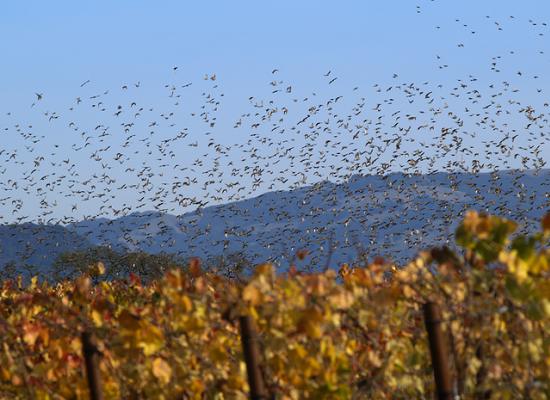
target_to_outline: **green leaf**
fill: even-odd
[[[530,259],[535,253],[536,238],[531,237],[520,236],[515,238],[513,242],[511,247],[518,252],[518,255],[521,259],[526,260]]]
[[[530,284],[526,283],[521,284],[516,281],[511,275],[506,278],[505,286],[511,298],[519,301],[524,302],[530,298],[533,294],[532,289]]]

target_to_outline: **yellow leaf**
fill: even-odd
[[[98,275],[103,275],[105,272],[105,265],[100,261],[99,261],[96,266],[96,270]]]
[[[193,378],[189,387],[191,392],[191,393],[200,394],[204,392],[205,388],[205,386],[202,380],[198,378],[194,378],[194,380]]]
[[[250,302],[253,305],[257,305],[261,303],[262,294],[258,288],[253,284],[255,283],[250,283],[244,288],[242,296],[243,300]]]
[[[50,400],[51,398],[48,392],[44,391],[40,389],[36,389],[35,392],[35,398],[38,400]]]
[[[274,270],[273,265],[269,263],[265,263],[257,266],[255,272],[255,276],[264,275],[269,275],[273,274]]]
[[[376,352],[374,350],[367,352],[367,356],[368,360],[372,366],[376,368],[380,367],[383,363],[383,362]]]
[[[95,325],[99,327],[102,326],[103,323],[101,313],[97,310],[93,309],[95,310],[92,310],[91,315],[93,321]]]
[[[189,297],[185,295],[184,294],[181,298],[181,303],[183,307],[184,312],[188,312],[192,311],[193,307],[193,304]]]
[[[31,279],[31,282],[30,289],[35,289],[37,286],[38,281],[38,277],[37,276],[33,276]]]
[[[301,318],[298,322],[297,327],[299,332],[304,332],[309,336],[313,338],[320,338],[322,335],[322,328],[320,325],[323,319],[323,314],[314,308],[310,308],[305,310]]]
[[[159,357],[158,357],[153,360],[152,366],[152,370],[153,374],[160,382],[164,384],[168,384],[171,378],[172,372],[171,368],[166,361]]]
[[[11,375],[10,371],[6,368],[4,367],[0,367],[0,377],[3,381],[7,381],[10,380],[11,376]]]
[[[24,332],[23,339],[26,344],[31,347],[34,345],[40,334],[40,327],[34,324],[29,324],[24,325]]]
[[[161,330],[157,327],[151,324],[146,323],[142,326],[140,330],[140,336],[139,345],[143,350],[144,354],[147,356],[153,354],[162,348],[164,342],[164,338]]]
[[[329,296],[329,300],[332,306],[339,309],[346,309],[350,307],[354,302],[354,298],[353,294],[347,291],[340,291],[339,293]]]

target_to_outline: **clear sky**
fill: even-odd
[[[548,36],[537,37],[536,30],[529,27],[528,19],[542,22],[550,19],[550,3],[543,1],[339,1],[281,1],[273,2],[239,1],[101,1],[85,2],[63,1],[48,2],[23,0],[2,2],[0,10],[0,50],[2,55],[0,87],[2,109],[21,110],[32,100],[35,91],[42,91],[55,98],[71,97],[85,79],[91,79],[97,86],[106,87],[135,79],[150,82],[164,82],[171,67],[175,65],[190,79],[215,71],[225,84],[237,87],[246,94],[259,82],[264,82],[272,68],[276,67],[298,80],[315,85],[317,76],[332,68],[342,80],[357,84],[386,80],[396,71],[405,79],[453,81],[467,72],[491,78],[487,65],[491,57],[514,47],[522,67],[541,72],[548,68],[549,55],[539,60],[531,52],[548,42]],[[435,66],[436,53],[449,65],[449,69],[440,71]],[[503,32],[497,31],[494,21],[501,21]],[[459,42],[465,42],[465,50],[456,49]],[[454,19],[459,19],[470,27],[466,29]],[[466,35],[470,29],[477,31],[475,35]],[[508,15],[513,15],[517,18],[511,22]]]
[[[550,61],[549,37],[550,1],[404,1],[208,1],[52,1],[3,1],[0,7],[0,150],[5,149],[0,166],[0,199],[9,196],[19,198],[31,207],[27,212],[33,220],[32,201],[26,192],[7,192],[8,179],[19,180],[40,151],[25,155],[22,140],[13,127],[33,125],[33,134],[45,137],[40,143],[44,152],[56,144],[73,143],[69,123],[74,121],[86,131],[99,124],[117,123],[115,118],[98,119],[97,113],[84,112],[69,118],[67,110],[79,96],[85,99],[109,90],[109,98],[105,102],[111,108],[134,100],[146,107],[168,107],[165,85],[194,83],[182,101],[191,108],[204,101],[200,94],[206,89],[225,93],[219,120],[229,128],[240,114],[250,109],[249,96],[261,97],[271,94],[272,69],[278,68],[277,78],[293,84],[294,92],[303,97],[314,93],[325,98],[337,95],[376,98],[371,89],[375,83],[385,86],[405,82],[429,82],[428,87],[435,89],[440,84],[448,94],[458,81],[474,75],[481,88],[506,81],[518,89],[515,99],[541,105],[548,97]],[[222,129],[216,133],[216,141],[231,143],[246,141],[250,131]],[[63,154],[51,155],[50,159],[70,157],[81,170],[93,169],[89,154],[73,154],[68,147]],[[49,203],[60,203],[53,215],[67,215],[75,199],[49,198]],[[205,129],[199,123],[189,122],[190,139],[203,140]],[[4,158],[18,148],[19,166]],[[5,216],[10,213],[13,198],[0,204]],[[329,86],[324,75],[328,70],[338,80]],[[136,143],[136,166],[145,148]],[[111,173],[123,180],[123,167],[116,167]],[[60,116],[58,125],[48,120],[54,110]],[[498,73],[491,69],[492,58],[498,56]],[[134,194],[120,194],[128,203],[135,202]],[[216,82],[202,80],[205,75],[216,74]],[[406,103],[398,103],[392,107],[405,111]],[[49,173],[48,166],[43,163],[40,172]],[[130,92],[137,81],[141,90]],[[193,157],[182,149],[181,158]],[[151,164],[162,164],[162,160],[154,159]],[[38,103],[35,93],[44,95]],[[128,85],[130,90],[121,90],[122,85]]]

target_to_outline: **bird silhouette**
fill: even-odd
[[[97,89],[90,96],[87,79],[69,98],[70,107],[55,110],[49,97],[37,92],[32,112],[38,124],[16,123],[8,112],[2,134],[7,139],[0,149],[0,205],[5,211],[0,216],[0,244],[14,239],[20,263],[59,253],[35,250],[52,242],[80,243],[77,246],[108,245],[126,251],[174,252],[181,256],[224,257],[243,251],[253,261],[294,262],[298,251],[309,250],[300,262],[306,267],[330,266],[384,253],[402,262],[430,243],[451,243],[454,224],[470,206],[512,217],[527,230],[550,204],[548,106],[540,71],[521,66],[515,48],[488,51],[483,74],[470,74],[440,83],[435,73],[448,74],[453,68],[450,51],[466,58],[475,35],[506,35],[508,24],[522,24],[538,37],[545,24],[513,17],[498,21],[488,15],[483,25],[456,18],[454,23],[427,26],[435,32],[454,29],[458,32],[440,53],[428,55],[435,74],[426,81],[407,81],[405,71],[389,74],[383,82],[346,86],[347,76],[338,81],[336,67],[318,75],[319,90],[307,91],[273,67],[263,90],[242,96],[243,110],[234,115],[224,107],[229,101],[223,90],[223,75],[207,74],[196,83],[185,74],[187,68],[168,67],[160,101],[147,104],[140,81],[121,82],[112,90]],[[0,252],[0,261],[14,255],[3,248]],[[537,47],[535,57],[542,57],[545,52]]]

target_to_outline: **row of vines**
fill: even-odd
[[[34,279],[26,286],[21,279],[3,281],[0,293],[0,399],[87,399],[89,394],[83,366],[81,331],[93,332],[100,355],[99,368],[105,398],[212,399],[246,399],[249,391],[237,320],[243,315],[251,316],[258,330],[262,375],[268,392],[276,399],[433,398],[435,387],[421,305],[429,301],[440,304],[455,394],[461,398],[550,399],[550,247],[550,214],[543,218],[540,232],[529,236],[515,235],[516,225],[511,221],[470,211],[456,231],[457,251],[444,247],[423,251],[406,266],[397,266],[378,256],[370,265],[342,267],[308,275],[293,269],[278,275],[271,264],[259,265],[251,278],[240,282],[201,270],[199,260],[193,260],[186,269],[171,269],[163,278],[144,285],[134,274],[127,280],[101,281],[104,266],[100,261],[79,278],[52,284]]]

